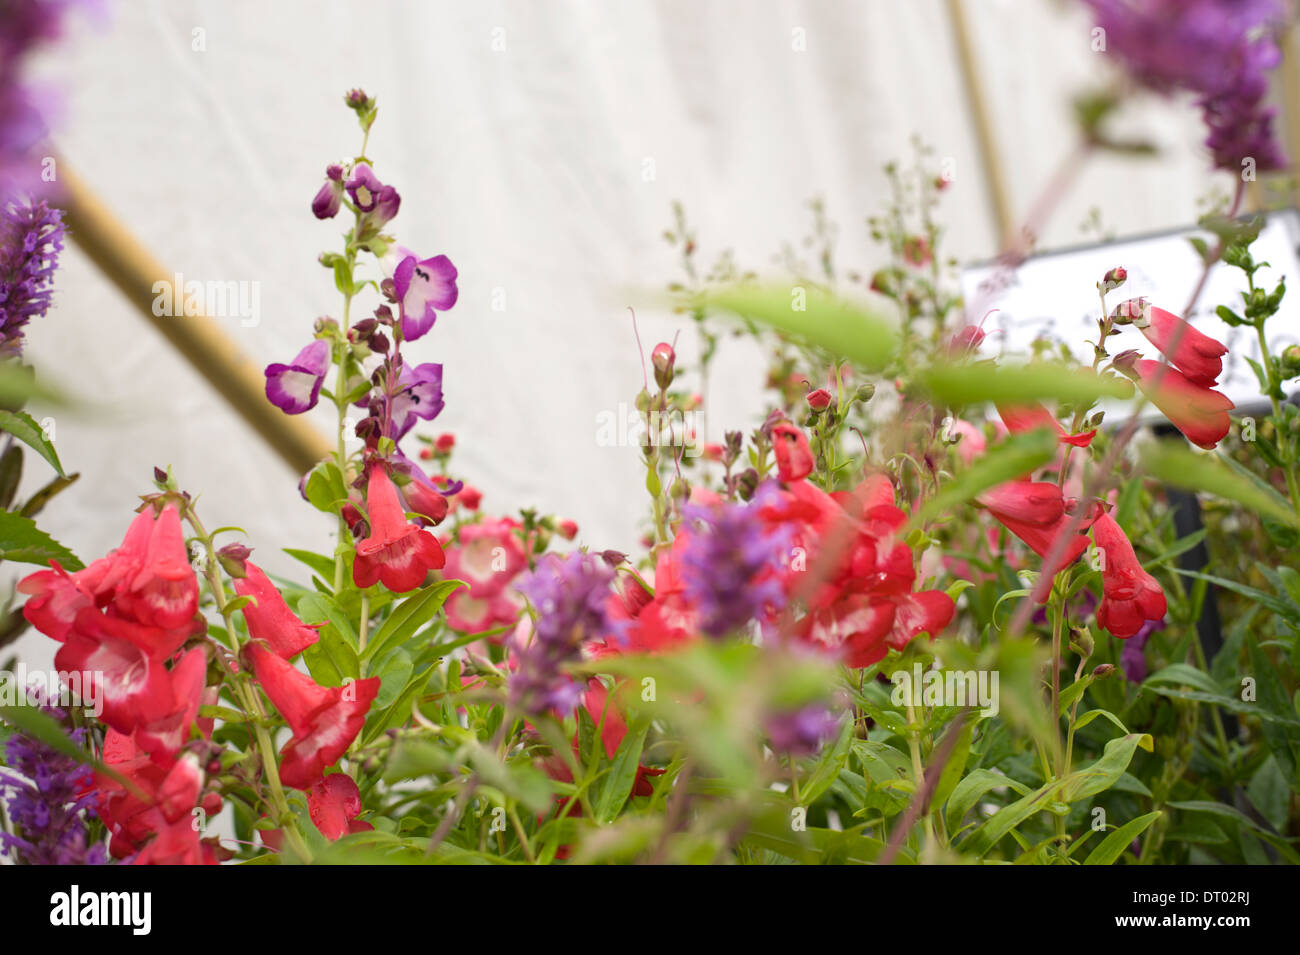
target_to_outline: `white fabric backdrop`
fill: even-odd
[[[575,519],[591,546],[634,549],[644,502],[637,451],[596,444],[596,415],[633,399],[642,377],[625,305],[637,306],[646,348],[681,327],[629,288],[660,287],[677,274],[674,256],[661,237],[674,199],[685,202],[707,261],[729,245],[748,268],[767,270],[781,244],[807,232],[806,199],[822,194],[841,230],[839,261],[870,268],[874,256],[862,219],[883,204],[881,163],[908,155],[913,131],[956,162],[957,178],[944,203],[951,253],[967,259],[991,255],[997,238],[944,2],[940,0],[837,2],[363,2],[145,0],[109,4],[106,22],[87,24],[41,68],[67,95],[58,143],[67,159],[166,263],[190,279],[260,281],[262,322],[249,329],[230,317],[225,328],[258,363],[289,360],[308,339],[314,317],[338,313],[339,297],[315,256],[338,243],[339,224],[314,220],[308,207],[327,163],[359,148],[356,124],[340,96],[359,85],[381,103],[369,153],[404,198],[393,232],[423,255],[447,253],[460,269],[461,300],[410,353],[445,363],[446,410],[431,430],[458,434],[457,470],[484,491],[484,509],[503,513],[528,504]],[[299,500],[293,475],[73,248],[59,276],[57,308],[30,332],[30,360],[94,404],[93,417],[57,416],[56,440],[65,465],[84,476],[44,514],[43,525],[88,560],[118,543],[154,465],[170,465],[200,501],[207,525],[240,524],[270,570],[293,571],[280,545],[330,549],[331,523]],[[1073,4],[969,0],[971,26],[1018,212],[1023,212],[1071,140],[1067,96],[1100,76],[1105,58],[1089,51],[1087,20]],[[1090,206],[1102,205],[1107,226],[1120,234],[1192,222],[1208,185],[1194,112],[1151,103],[1136,116],[1167,151],[1157,163],[1101,160],[1091,167],[1043,237],[1045,246],[1075,241]],[[710,394],[709,433],[755,424],[762,357],[749,346],[727,347]],[[30,634],[18,646],[31,667],[50,659],[53,643]],[[685,329],[682,360],[692,361],[694,336]],[[495,288],[506,293],[505,311],[490,308]],[[807,49],[794,50],[794,30],[803,29]],[[654,160],[655,179],[642,181],[645,160]],[[33,462],[27,486],[45,473]]]

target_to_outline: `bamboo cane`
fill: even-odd
[[[965,10],[961,0],[948,0],[947,5],[963,81],[972,117],[985,175],[985,184],[990,204],[997,222],[1002,247],[1009,249],[1017,239],[1014,231],[1016,223],[986,96],[976,60]]]
[[[265,398],[265,377],[208,314],[190,314],[182,307],[175,316],[154,314],[155,282],[172,282],[174,273],[158,261],[77,175],[61,160],[57,161],[58,179],[70,237],[138,310],[297,474],[303,474],[332,451],[325,437],[302,418],[287,416]],[[184,302],[183,289],[173,289],[173,297]]]

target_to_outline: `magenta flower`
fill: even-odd
[[[346,189],[356,207],[363,215],[362,232],[367,233],[376,231],[397,215],[400,204],[400,197],[395,188],[382,183],[367,163],[360,163],[353,170],[351,177],[347,180]]]
[[[326,341],[318,339],[306,346],[296,357],[291,364],[270,364],[265,370],[267,399],[288,414],[300,414],[313,408],[317,403],[325,375],[330,365],[330,346]]]
[[[337,164],[331,164],[326,171],[326,181],[321,187],[313,200],[312,207],[313,214],[319,219],[326,219],[334,217],[340,209],[344,190],[343,173],[342,167]]]
[[[390,412],[391,424],[391,436],[397,442],[414,427],[417,420],[432,420],[440,414],[445,405],[442,388],[443,366],[439,363],[427,363],[414,367],[403,365],[398,378],[398,390],[393,398]]]
[[[394,289],[399,304],[403,337],[407,341],[418,339],[432,327],[439,311],[451,308],[457,302],[458,292],[456,282],[458,271],[446,255],[441,255],[419,261],[414,254],[407,254],[397,266],[393,274]]]

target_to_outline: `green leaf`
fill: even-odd
[[[393,650],[378,666],[372,669],[370,675],[379,677],[381,681],[380,689],[372,706],[375,709],[382,709],[387,707],[399,698],[413,672],[413,664],[410,655],[400,646]]]
[[[1003,787],[1009,788],[1023,796],[1029,794],[1029,788],[1003,774],[986,769],[975,769],[957,784],[948,800],[946,811],[946,817],[950,831],[956,832],[960,827],[961,821],[970,809],[974,807],[981,797],[993,789]]]
[[[336,464],[331,461],[323,461],[310,472],[304,486],[304,492],[309,502],[319,510],[329,513],[336,513],[341,503],[347,500],[348,494],[343,477]]]
[[[1207,674],[1196,668],[1186,664],[1173,664],[1148,677],[1142,684],[1144,686],[1164,683],[1191,687],[1212,694],[1223,695],[1223,690]]]
[[[645,741],[651,721],[644,717],[639,719],[629,729],[618,749],[608,775],[604,779],[596,806],[596,819],[603,824],[611,823],[626,803],[634,786]]]
[[[1084,861],[1083,865],[1109,865],[1114,863],[1130,845],[1132,841],[1162,815],[1159,810],[1137,818],[1109,833],[1101,843],[1096,846]]]
[[[1225,466],[1218,456],[1191,451],[1185,444],[1170,442],[1153,442],[1143,449],[1140,456],[1141,468],[1145,474],[1160,480],[1168,485],[1219,496],[1244,505],[1247,509],[1291,525],[1300,524],[1295,512],[1277,493],[1268,491]]]
[[[60,477],[66,476],[53,444],[46,435],[43,429],[30,414],[21,411],[15,412],[0,409],[0,429],[9,433],[35,450],[51,465]]]
[[[961,845],[962,851],[982,856],[995,847],[1001,839],[1030,817],[1051,808],[1056,803],[1073,803],[1100,793],[1111,787],[1125,772],[1137,747],[1151,751],[1154,744],[1150,734],[1131,734],[1111,740],[1106,744],[1102,757],[1089,766],[1046,784],[1027,796],[1001,809],[972,832]]]
[[[335,562],[333,558],[318,554],[309,551],[290,548],[284,548],[283,552],[306,565],[324,581],[333,581]]]
[[[1173,572],[1185,576],[1203,580],[1247,597],[1276,614],[1283,619],[1295,623],[1300,623],[1300,608],[1289,601],[1229,579],[1178,568],[1169,568]]]
[[[832,296],[812,286],[790,286],[738,286],[723,290],[708,297],[707,304],[759,321],[788,336],[804,340],[833,354],[850,360],[862,368],[871,371],[884,370],[898,352],[899,332],[894,323],[872,311],[866,306]]]
[[[51,560],[56,560],[68,571],[82,570],[84,565],[71,551],[39,529],[31,519],[12,512],[0,512],[0,559],[43,565],[48,565]]]
[[[1088,404],[1101,397],[1130,398],[1134,389],[1126,379],[1099,376],[1087,370],[1046,363],[1013,364],[981,362],[974,364],[938,364],[921,373],[921,383],[940,403],[953,407],[991,402],[1011,405],[1052,400],[1074,404]]]
[[[423,626],[433,619],[451,593],[459,587],[464,586],[463,582],[456,580],[445,580],[433,584],[409,596],[394,608],[378,631],[372,636],[366,648],[361,652],[360,657],[363,662],[373,659],[383,651],[402,644],[413,636]]]
[[[945,484],[938,494],[929,499],[912,518],[911,527],[920,526],[939,515],[953,513],[960,506],[990,488],[1025,475],[1053,458],[1057,449],[1057,435],[1046,429],[1037,429],[1029,432],[1012,435],[980,456],[972,466]]]

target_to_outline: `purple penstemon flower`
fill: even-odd
[[[525,714],[537,715],[552,709],[564,714],[573,711],[583,690],[563,668],[581,659],[583,646],[588,640],[621,636],[620,626],[607,615],[614,570],[598,556],[575,551],[563,558],[553,554],[545,556],[516,587],[532,604],[537,614],[531,641],[518,653],[518,667],[509,680],[510,704]]]
[[[346,184],[346,189],[353,203],[362,216],[361,232],[372,234],[397,215],[400,205],[400,196],[394,187],[382,183],[368,164],[359,162],[354,168]]]
[[[788,537],[767,525],[760,513],[764,498],[773,488],[766,484],[748,505],[724,503],[707,506],[689,505],[682,510],[690,535],[682,557],[687,598],[698,608],[699,627],[707,635],[718,638],[744,630],[754,619],[761,619],[770,608],[779,607],[785,599],[778,575],[785,556]]]
[[[458,298],[458,271],[447,256],[441,255],[422,260],[408,250],[399,247],[389,259],[398,261],[392,273],[394,293],[398,303],[403,338],[408,341],[417,339],[426,333],[435,323],[438,311],[444,311],[454,306]]]
[[[329,343],[318,338],[302,349],[291,364],[270,364],[265,370],[267,399],[288,414],[300,414],[316,406],[325,376],[329,368],[331,355]]]
[[[22,348],[24,327],[33,318],[44,316],[51,304],[53,275],[63,246],[64,228],[61,212],[42,201],[34,204],[8,202],[0,211],[0,357],[18,355]]]
[[[390,415],[392,432],[390,436],[397,442],[412,429],[418,420],[432,420],[440,414],[445,405],[442,386],[443,366],[439,363],[426,363],[413,367],[403,364],[397,380],[397,390],[392,400]]]
[[[0,771],[0,793],[7,796],[7,812],[15,831],[12,835],[0,831],[0,850],[7,852],[13,860],[35,865],[99,865],[108,862],[103,845],[88,846],[84,817],[94,799],[93,774],[89,767],[35,739],[17,733],[7,743],[4,756],[11,771]],[[58,708],[43,705],[44,712],[57,720],[63,721],[67,715]],[[75,729],[68,736],[79,745],[84,741],[84,730]]]
[[[319,219],[326,219],[334,217],[341,207],[344,190],[343,169],[340,164],[331,164],[326,171],[326,181],[320,188],[313,200],[312,207],[313,214]]]

